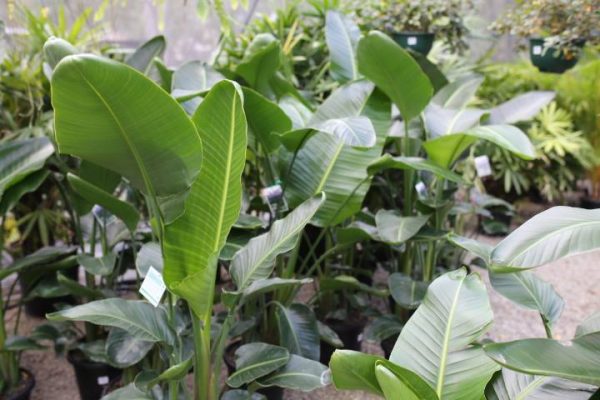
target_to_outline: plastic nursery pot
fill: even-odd
[[[68,361],[72,364],[76,377],[78,389],[80,394],[81,400],[98,400],[102,397],[104,389],[111,381],[121,375],[121,371],[109,365],[89,360],[81,350],[70,350],[67,355]]]
[[[34,387],[35,387],[35,378],[33,374],[29,371],[25,369],[20,369],[21,375],[21,380],[18,386],[5,395],[2,399],[7,400],[29,400]]]
[[[392,37],[396,43],[398,43],[401,47],[415,51],[425,56],[427,56],[431,49],[432,48],[435,35],[431,33],[415,32],[399,32],[392,34]]]
[[[229,375],[233,374],[236,370],[235,363],[235,352],[242,344],[241,340],[237,340],[229,344],[225,349],[223,357]],[[284,393],[284,389],[276,386],[271,386],[273,387],[268,387],[257,390],[257,392],[265,396],[269,400],[282,400]],[[247,389],[246,384],[239,389]]]
[[[395,344],[398,338],[399,334],[398,332],[398,334],[394,334],[391,336],[381,341],[380,345],[384,353],[385,359],[389,359]]]
[[[339,337],[343,344],[343,349],[361,351],[362,333],[366,323],[366,319],[350,319],[345,321],[335,320],[329,320],[325,322]],[[331,357],[336,348],[327,342],[321,341],[320,344],[320,362],[325,365],[329,365]]]
[[[577,52],[569,51],[562,51],[553,46],[544,48],[544,38],[532,38],[529,40],[530,44],[530,58],[533,65],[537,67],[539,71],[553,73],[563,73],[575,66],[578,61],[579,56]],[[580,49],[584,46],[586,40],[578,40],[573,44]]]
[[[45,315],[52,312],[57,311],[56,304],[66,303],[72,305],[76,304],[76,299],[70,295],[55,297],[48,298],[36,297],[26,302],[24,306],[27,315],[39,318],[45,318]],[[23,296],[26,297],[32,289],[32,285],[28,281],[26,275],[19,275],[19,283]],[[74,280],[77,280],[79,267],[75,265],[74,267],[63,270],[64,275]]]

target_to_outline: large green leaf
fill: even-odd
[[[455,109],[462,109],[471,101],[484,79],[483,77],[473,74],[475,75],[469,75],[463,78],[460,78],[448,84],[438,91],[432,99],[432,102],[444,108]]]
[[[118,328],[112,328],[106,340],[106,350],[107,356],[113,365],[123,368],[131,366],[141,361],[152,348],[154,344],[152,341],[148,341],[142,340],[125,330]]]
[[[463,183],[464,181],[462,177],[448,169],[440,166],[433,162],[420,157],[406,157],[400,156],[394,157],[389,154],[385,154],[369,165],[368,170],[369,174],[373,175],[378,172],[388,169],[399,169],[404,170],[408,169],[420,171],[426,171],[448,180],[458,183]]]
[[[195,112],[193,119],[196,124],[204,145],[205,157],[200,175],[194,183],[187,199],[184,215],[165,228],[164,257],[164,279],[170,290],[187,300],[198,316],[203,316],[212,306],[217,257],[223,246],[229,232],[239,215],[241,204],[241,176],[245,161],[247,130],[240,89],[236,84],[230,81],[221,81],[214,86]]]
[[[552,208],[541,213],[528,220],[497,245],[491,253],[491,268],[500,271],[512,271],[537,267],[567,256],[595,249],[600,247],[600,210],[588,210],[562,206]]]
[[[425,215],[408,217],[403,217],[397,210],[379,210],[375,217],[378,234],[382,242],[393,244],[400,244],[405,242],[417,234],[422,227],[427,223],[430,217],[429,215]]]
[[[416,309],[421,303],[425,296],[428,286],[428,282],[414,280],[410,277],[399,273],[394,273],[389,276],[388,284],[390,292],[395,302],[406,309]]]
[[[180,101],[183,101],[182,105],[189,114],[193,114],[201,101],[200,95],[204,94],[218,82],[226,78],[224,76],[205,63],[198,61],[191,61],[184,64],[173,73],[171,87],[171,94]]]
[[[456,161],[465,150],[479,139],[488,141],[511,152],[520,157],[527,160],[536,158],[536,154],[533,146],[526,134],[516,127],[508,125],[488,125],[484,126],[477,126],[460,133],[447,134],[425,142],[424,147],[430,158],[438,164],[444,167],[448,167],[455,161]]]
[[[293,354],[300,355],[313,360],[319,360],[320,354],[320,340],[316,317],[313,311],[306,304],[294,303],[287,307],[276,302],[277,307],[275,316],[279,330],[280,345],[287,348]]]
[[[487,400],[588,400],[593,393],[595,388],[592,386],[570,381],[564,379],[524,374],[504,368],[497,372],[494,377],[487,386],[485,394]]]
[[[485,110],[472,108],[450,109],[439,106],[434,103],[430,103],[427,107],[422,115],[424,125],[430,137],[433,138],[454,133],[458,133],[466,131],[480,124],[482,119],[487,114]]]
[[[381,154],[390,122],[390,104],[382,93],[374,89],[371,83],[360,81],[343,86],[335,91],[319,108],[310,122],[325,121],[331,119],[362,115],[370,119],[377,135],[377,143],[368,149],[360,149],[346,146],[344,141],[332,135],[320,132],[309,138],[298,153],[290,173],[286,180],[286,196],[291,207],[295,207],[303,201],[323,191],[327,194],[327,198],[311,223],[321,226],[327,226],[337,224],[360,210],[360,206],[369,186],[368,181],[367,166]]]
[[[274,36],[269,33],[259,33],[252,41],[247,48],[243,58],[234,71],[239,75],[244,78],[248,85],[262,94],[270,98],[275,97],[275,91],[272,85],[271,80],[280,66],[281,60],[281,44]]]
[[[328,385],[329,383],[326,377],[327,367],[316,361],[291,354],[288,363],[282,368],[265,378],[261,378],[258,382],[261,386],[277,386],[294,390],[298,390],[308,392]]]
[[[0,215],[4,215],[16,205],[24,194],[30,193],[38,189],[49,175],[51,171],[45,170],[39,170],[28,175],[17,183],[12,185],[1,194],[0,199]]]
[[[51,264],[55,263],[58,264],[62,262],[69,263],[65,265],[70,265],[71,261],[75,261],[75,247],[61,246],[57,246],[53,247],[44,247],[22,258],[16,260],[11,264],[0,270],[0,281],[13,273],[36,266],[44,266],[44,270],[48,271]]]
[[[136,258],[135,262],[137,270],[141,277],[145,277],[150,267],[152,267],[158,271],[162,273],[164,264],[160,244],[155,242],[148,242],[143,245],[139,251]]]
[[[356,56],[356,50],[358,42],[360,38],[360,31],[357,25],[349,18],[337,11],[328,11],[326,16],[325,31],[325,36],[330,56],[330,73],[333,79],[342,83],[358,79],[358,70]]]
[[[134,383],[131,383],[110,393],[102,397],[102,400],[154,400],[153,396],[139,389]]]
[[[45,43],[43,49],[44,57],[49,66],[53,70],[60,61],[67,56],[77,54],[78,50],[70,43],[63,39],[54,37],[50,37]]]
[[[140,218],[138,210],[132,205],[119,199],[111,194],[96,186],[73,174],[70,173],[66,176],[70,184],[79,195],[91,203],[96,204],[101,206],[122,220],[131,232],[135,231]]]
[[[132,53],[125,58],[125,63],[146,75],[149,73],[153,64],[153,60],[157,57],[161,57],[166,47],[166,41],[164,36],[160,35],[152,38],[144,43]]]
[[[275,152],[280,147],[280,142],[273,133],[282,133],[291,130],[292,126],[291,120],[277,104],[269,100],[256,91],[245,87],[243,88],[244,98],[244,109],[248,123],[249,133],[256,139],[257,139],[267,153]],[[249,145],[254,146],[253,141],[249,137]]]
[[[598,311],[593,314],[585,319],[576,329],[575,337],[579,337],[595,332],[600,331],[600,311]]]
[[[540,110],[552,101],[555,96],[554,92],[533,91],[519,95],[514,98],[495,107],[490,110],[489,124],[513,124],[517,122],[529,120],[536,116]]]
[[[487,264],[485,265],[489,264],[492,251],[493,251],[493,246],[483,242],[470,238],[457,235],[454,233],[450,233],[447,237],[448,241],[458,247],[470,252],[481,259]]]
[[[17,141],[12,141],[0,144],[0,200],[5,190],[18,183],[32,173],[41,169],[48,158],[54,153],[54,149],[49,139],[44,137],[30,139]]]
[[[473,344],[490,328],[493,317],[485,286],[477,274],[467,275],[465,268],[443,274],[430,285],[424,301],[404,327],[397,341],[389,360],[418,374],[434,388],[439,398],[448,399],[465,399],[481,400],[485,386],[497,368],[485,354],[480,346]]]
[[[274,261],[277,256],[294,248],[305,226],[313,217],[324,201],[324,195],[307,200],[284,218],[276,221],[268,232],[252,239],[239,251],[235,255],[231,263],[230,272],[238,291],[242,291],[255,281],[269,277],[274,267]]]
[[[91,55],[75,55],[64,58],[57,67],[52,78],[52,102],[55,112],[56,141],[61,152],[74,155],[120,174],[151,197],[172,195],[186,191],[195,179],[200,169],[202,158],[202,145],[194,125],[176,101],[157,85],[134,69],[121,63]]]
[[[542,280],[532,272],[528,271],[508,273],[501,274],[490,272],[490,281],[494,289],[510,300],[526,308],[538,311],[543,317],[547,321],[552,325],[556,323],[562,312],[564,307],[564,301],[556,291],[552,285]]]
[[[433,93],[433,88],[428,78],[421,69],[417,62],[404,50],[390,38],[380,32],[373,31],[359,41],[357,53],[359,71],[386,93],[398,108],[403,118],[409,120],[419,115],[428,103]]]
[[[144,301],[127,300],[118,298],[112,298],[91,302],[46,315],[49,320],[62,321],[66,320],[77,321],[87,321],[98,325],[116,327],[128,331],[135,339],[153,342],[163,342],[170,345],[175,344],[175,334],[169,325],[166,311],[162,308],[156,308]]]
[[[238,348],[235,354],[236,358],[236,371],[230,375],[227,380],[227,384],[232,387],[237,388],[245,384],[252,382],[257,379],[268,374],[285,365],[290,360],[290,354],[285,348],[264,343],[249,343]]]
[[[553,376],[598,386],[600,382],[600,332],[595,332],[573,339],[567,346],[554,339],[526,339],[503,343],[488,344],[484,346],[486,354],[501,365],[516,371],[534,375]]]
[[[77,260],[81,266],[83,266],[86,271],[92,275],[105,276],[112,274],[116,264],[117,256],[113,253],[109,253],[101,257],[95,257],[85,254],[80,254],[77,256]]]

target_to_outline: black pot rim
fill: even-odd
[[[102,367],[106,366],[110,366],[110,364],[95,361],[88,358],[82,350],[76,348],[68,351],[66,357],[67,360],[74,366],[84,366],[88,368],[93,368],[102,366]]]
[[[10,397],[7,397],[6,400],[16,400],[27,399],[30,394],[34,388],[36,383],[35,376],[30,370],[21,367],[19,368],[20,372],[26,376],[25,380],[25,385],[19,390],[10,394]]]
[[[433,33],[428,32],[412,31],[399,31],[394,33],[395,35],[408,36],[416,36],[429,37],[433,37],[436,35]]]
[[[530,44],[537,43],[544,43],[547,38],[548,37],[534,36],[533,37],[529,37],[529,40]],[[573,41],[573,44],[578,47],[582,47],[584,46],[586,42],[586,38],[580,38]],[[554,48],[554,46],[550,46],[550,48]]]

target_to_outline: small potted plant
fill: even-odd
[[[454,50],[459,52],[467,48],[464,38],[468,30],[465,24],[465,17],[473,5],[471,0],[388,0],[384,1],[370,2],[365,6],[356,10],[362,25],[368,30],[376,29],[384,32],[391,36],[402,47],[411,49],[424,55],[428,54],[436,37],[446,43]]]
[[[533,64],[542,72],[562,73],[575,65],[586,42],[598,42],[598,37],[593,33],[600,24],[600,4],[595,0],[541,0],[527,1],[519,0],[513,8],[492,24],[491,28],[497,32],[514,34],[529,40],[529,53]]]

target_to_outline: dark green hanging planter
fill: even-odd
[[[574,67],[578,61],[579,55],[575,53],[566,53],[553,47],[544,48],[544,38],[530,38],[530,56],[532,64],[537,67],[539,71],[543,72],[558,73],[562,73]],[[580,40],[574,43],[575,46],[581,49],[585,45],[585,40]]]
[[[400,32],[392,34],[392,38],[402,47],[406,49],[410,49],[419,53],[425,56],[428,54],[432,47],[435,35],[431,33],[415,32]]]

